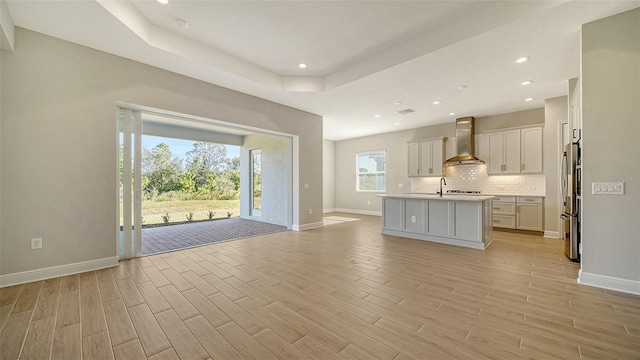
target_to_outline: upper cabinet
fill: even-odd
[[[490,133],[488,135],[489,155],[487,161],[487,171],[489,175],[502,174],[539,173],[543,172],[542,163],[542,158],[543,154],[542,145],[542,127],[534,127],[530,128],[516,129]]]
[[[543,156],[543,134],[542,127],[536,127],[534,128],[529,128],[521,129],[521,173],[539,173],[543,172],[543,166],[542,162]]]
[[[419,176],[424,177],[434,176],[440,177],[444,175],[444,170],[445,144],[447,137],[411,142],[408,143],[408,176],[413,177]]]

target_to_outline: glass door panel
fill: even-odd
[[[261,216],[262,185],[261,182],[262,158],[262,153],[261,149],[255,149],[250,151],[251,165],[251,215],[256,216]]]

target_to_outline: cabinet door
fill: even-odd
[[[426,217],[424,213],[424,200],[416,200],[406,199],[405,202],[405,221],[404,230],[408,232],[421,234],[425,234],[425,223]]]
[[[521,169],[521,173],[539,173],[543,172],[543,166],[542,162],[543,156],[543,134],[541,127],[521,129],[521,160],[522,158]]]
[[[431,176],[433,170],[432,169],[431,158],[432,160],[431,143],[432,142],[429,141],[425,142],[420,142],[420,154],[419,158],[420,168],[420,176]]]
[[[384,218],[383,228],[391,230],[403,231],[403,206],[404,200],[400,199],[390,198],[383,198],[383,220]]]
[[[503,136],[504,147],[503,145],[504,162],[503,173],[506,174],[513,174],[520,173],[521,162],[520,151],[520,130],[513,130],[509,131],[504,131]]]
[[[408,143],[408,176],[419,176],[419,143]]]
[[[453,203],[455,216],[454,237],[459,239],[478,242],[482,242],[482,202],[471,202],[457,201]]]
[[[501,174],[503,170],[504,159],[503,152],[503,133],[489,133],[488,136],[489,149],[489,153],[487,161],[487,170],[488,174]]]
[[[433,200],[435,201],[428,201],[428,216],[427,233],[430,235],[447,237],[451,236],[449,231],[450,223],[450,216],[449,207],[451,202],[447,201]]]
[[[518,204],[517,208],[518,207],[516,219],[516,229],[526,230],[543,231],[542,218],[542,204]]]
[[[443,161],[444,163],[444,141],[440,140],[436,140],[431,142],[431,165],[432,171],[431,176],[443,176],[444,172]]]

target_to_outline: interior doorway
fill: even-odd
[[[145,228],[175,225],[190,225],[197,222],[221,219],[237,218],[261,221],[263,225],[237,221],[234,226],[246,225],[244,229],[229,231],[223,236],[208,236],[208,238],[228,240],[230,234],[238,233],[238,237],[252,236],[253,232],[249,228],[271,231],[275,229],[292,229],[292,138],[284,134],[274,134],[221,122],[160,111],[128,107],[118,107],[117,118],[118,129],[119,189],[118,225],[120,229],[118,241],[121,259],[141,256],[159,248],[145,243]],[[192,226],[190,231],[178,232],[191,238],[178,240],[188,247],[202,243],[203,236],[193,235]],[[214,206],[226,201],[230,203],[235,201],[234,210],[226,209],[220,211]],[[184,205],[204,204],[207,209],[196,207],[176,207],[178,200],[186,200]],[[170,144],[189,144],[191,149],[172,149]],[[271,171],[263,172],[263,156],[266,156]],[[266,195],[267,214],[264,208],[265,200],[262,194]],[[156,230],[153,239],[158,238]],[[182,153],[182,157],[173,155]]]

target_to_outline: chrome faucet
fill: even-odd
[[[443,176],[440,180],[440,188],[438,193],[441,198],[443,195],[443,188],[442,190],[443,183],[443,181],[445,186],[446,184],[446,180]]]

